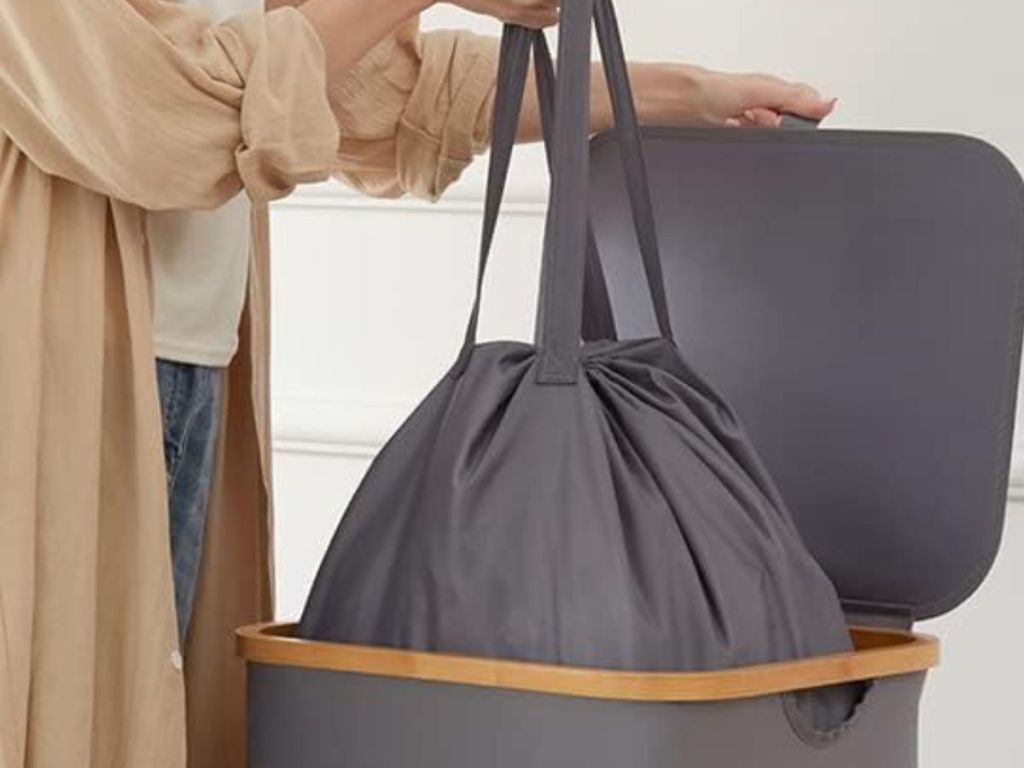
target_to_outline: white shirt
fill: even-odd
[[[147,227],[154,287],[154,328],[157,357],[178,362],[219,367],[229,365],[238,345],[238,329],[246,295],[251,244],[250,216],[251,208],[247,196],[243,193],[219,209],[212,211],[169,211],[148,213]],[[236,15],[262,9],[264,0],[177,0],[182,4],[203,6],[215,23]]]

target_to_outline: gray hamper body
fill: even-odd
[[[771,768],[905,768],[916,764],[917,709],[924,673],[891,677],[876,683],[862,707],[840,736],[821,743],[804,739],[788,720],[784,697],[778,695],[731,701],[700,703],[661,703],[605,700],[398,679],[271,665],[253,665],[250,674],[251,765],[260,768],[291,766],[310,768],[486,767],[491,768]]]
[[[634,673],[581,669],[295,640],[286,624],[240,630],[239,653],[249,662],[250,765],[256,768],[664,768],[913,768],[917,763],[917,716],[925,670],[937,662],[937,643],[909,632],[913,622],[955,609],[982,582],[996,553],[1002,528],[1021,339],[1021,279],[1024,266],[1024,212],[1020,179],[1003,157],[982,143],[953,136],[825,132],[651,130],[645,138],[674,328],[682,350],[734,405],[779,484],[810,547],[835,583],[853,623],[873,627],[853,632],[857,651],[837,656],[709,673]],[[612,135],[594,140],[591,180],[595,230],[617,330],[622,337],[645,336],[652,324]],[[794,708],[792,691],[858,679],[870,682],[852,720],[830,733],[813,733]],[[589,305],[600,311],[600,281],[590,283]]]

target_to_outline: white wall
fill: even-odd
[[[1024,580],[1024,504],[1015,501],[1010,505],[1005,539],[998,560],[989,578],[971,600],[949,616],[922,624],[920,629],[942,638],[942,665],[930,676],[922,708],[922,768],[962,768],[967,765],[982,768],[1021,768],[1024,764],[1024,708],[1020,700],[1020,691],[1024,689],[1024,662],[1021,658],[1021,638],[1024,634],[1024,600],[1020,591]]]
[[[469,302],[479,217],[482,167],[477,167],[438,205],[363,200],[334,186],[310,188],[277,206],[274,213],[275,279],[274,364],[279,612],[282,617],[296,617],[327,540],[368,461],[394,427],[450,363],[462,331]],[[1010,0],[830,0],[679,2],[629,0],[618,3],[628,47],[636,58],[682,59],[725,69],[762,69],[804,79],[841,98],[832,126],[945,130],[977,134],[997,144],[1024,169],[1024,61],[1017,42],[1024,25],[1024,5]],[[1024,688],[1024,668],[1013,642],[1024,633],[1024,605],[1017,587],[1024,582],[1024,506],[1010,509],[1006,541],[995,571],[980,593],[957,613],[928,627],[945,637],[945,664],[931,679],[924,704],[922,765],[926,768],[959,768],[970,761],[991,768],[1020,768],[1024,754],[1016,729],[1024,724],[1016,693]],[[484,336],[530,337],[545,181],[537,151],[526,150],[514,170],[509,211],[501,230],[483,325]],[[429,23],[469,23],[487,32],[497,27],[446,10],[433,13]]]

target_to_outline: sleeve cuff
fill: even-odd
[[[338,145],[339,131],[328,100],[324,50],[318,34],[303,14],[290,6],[267,14],[245,14],[227,24],[244,42],[238,49],[251,52],[244,61],[235,61],[246,82],[241,107],[242,144],[235,153],[238,172],[249,195],[256,203],[286,196],[297,184],[318,181],[328,178]]]
[[[440,130],[429,131],[424,127],[432,117],[424,112],[437,102],[414,92],[398,126],[397,141],[397,167],[400,187],[418,196],[435,201],[459,177],[475,156],[485,150],[489,142],[498,57],[498,41],[492,38],[463,33],[436,32],[423,35],[424,69],[441,66],[432,62],[433,54],[448,60],[442,71],[449,73],[445,85],[449,90],[450,105]],[[416,89],[431,87],[430,78],[422,78]]]

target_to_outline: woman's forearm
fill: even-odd
[[[267,8],[282,5],[295,5],[309,20],[320,36],[325,51],[328,82],[340,79],[372,49],[399,25],[434,4],[432,0],[311,0],[301,3],[284,0],[268,0]]]
[[[594,62],[591,73],[590,128],[593,134],[612,128],[613,120],[611,103],[602,65]],[[517,133],[517,141],[523,143],[539,141],[542,139],[538,99],[535,84],[533,67],[531,67]],[[637,76],[637,65],[630,65],[632,78]]]
[[[778,125],[782,114],[789,112],[820,120],[833,111],[835,100],[824,97],[809,85],[759,73],[735,74],[723,73],[685,64],[631,62],[628,66],[638,118],[644,124],[689,125]],[[284,5],[295,5],[310,21],[322,40],[326,54],[328,81],[341,79],[376,45],[403,23],[435,4],[435,0],[264,0],[268,10]],[[601,63],[592,64],[590,131],[598,132],[611,128],[614,123],[610,98]],[[539,141],[542,137],[538,101],[532,67],[516,139],[521,142]],[[547,4],[520,0],[473,0],[520,13]]]
[[[733,74],[713,71],[698,66],[678,63],[650,63],[630,62],[628,66],[637,115],[640,122],[647,125],[731,126],[748,125],[771,127],[779,125],[783,114],[791,113],[818,120],[831,114],[836,100],[824,96],[811,86],[760,73]],[[596,133],[613,127],[614,122],[610,98],[601,64],[595,63],[592,68],[590,130]],[[539,140],[541,136],[537,99],[531,76],[517,138],[522,142]]]

